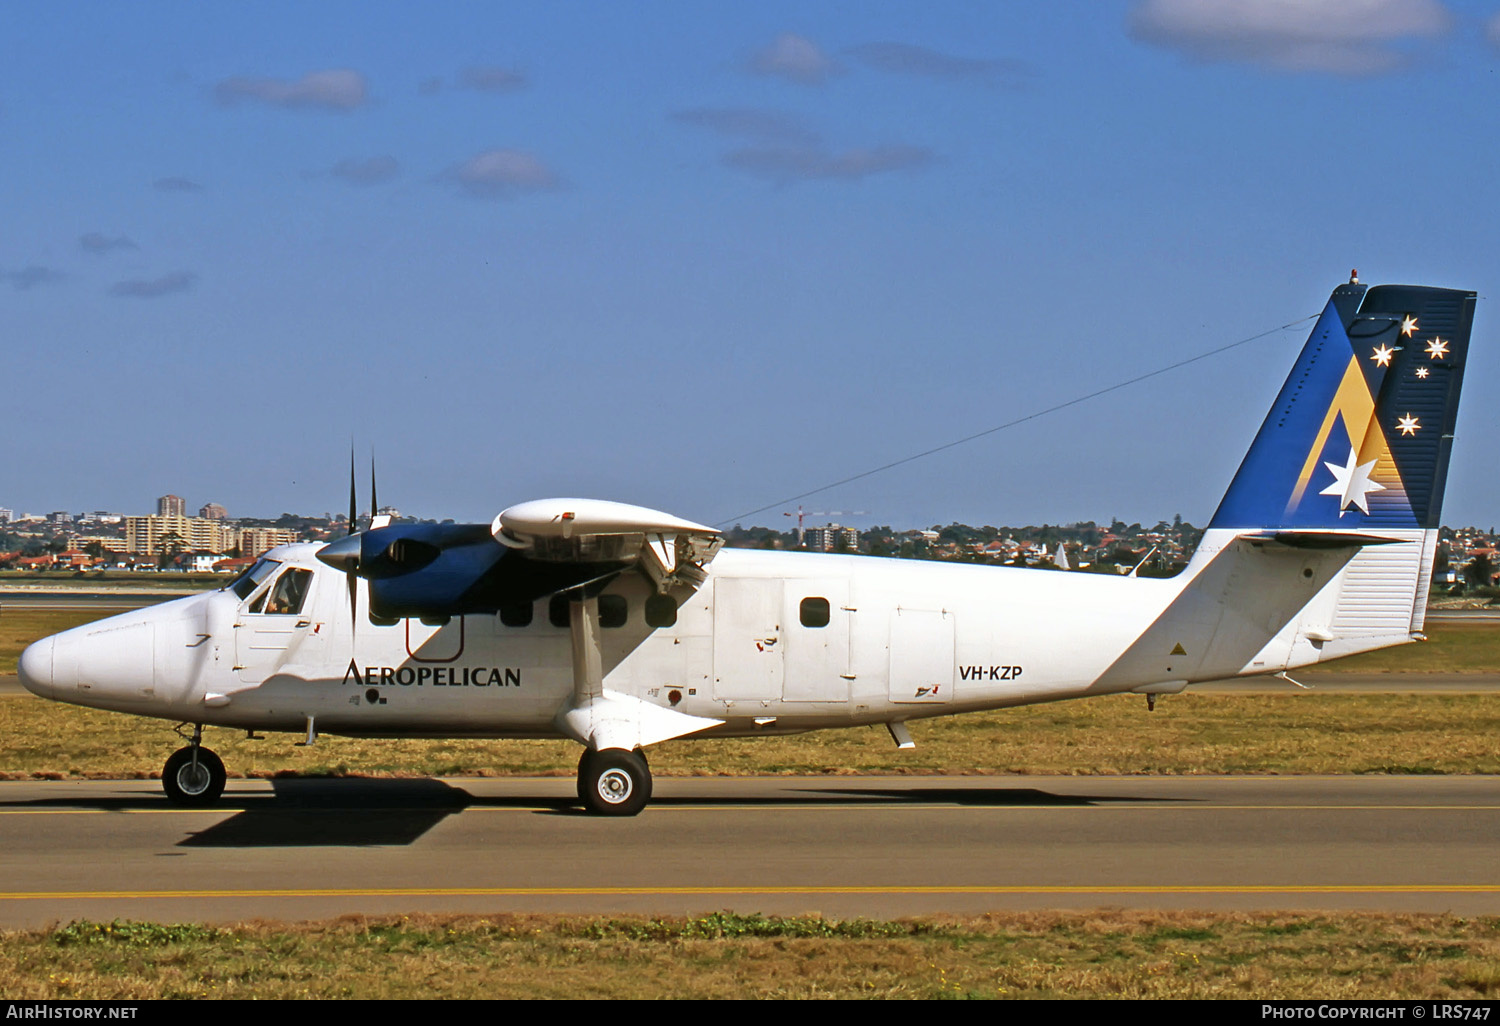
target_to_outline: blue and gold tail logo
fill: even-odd
[[[1437,527],[1472,321],[1475,293],[1433,288],[1350,284],[1336,289],[1210,525],[1222,528],[1421,528]]]

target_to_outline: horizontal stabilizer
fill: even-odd
[[[1355,532],[1325,531],[1279,531],[1270,533],[1241,535],[1243,539],[1251,543],[1272,543],[1298,549],[1315,550],[1338,549],[1406,543],[1410,539]]]

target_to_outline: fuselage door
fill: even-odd
[[[850,616],[854,614],[848,603],[849,585],[846,579],[793,579],[786,582],[784,617],[785,674],[783,696],[786,701],[845,702],[849,699]]]
[[[714,698],[723,700],[774,701],[781,699],[783,678],[782,611],[783,580],[775,578],[715,578],[714,583]]]
[[[889,698],[892,702],[933,704],[947,702],[952,694],[955,669],[955,629],[953,613],[946,611],[898,608],[890,614]]]
[[[309,605],[308,594],[313,576],[313,571],[293,567],[285,570],[267,586],[258,589],[240,609],[235,626],[236,671],[243,682],[261,682],[283,662],[288,652],[306,633],[313,621],[304,611]]]

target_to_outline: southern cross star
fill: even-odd
[[[1370,475],[1379,459],[1358,465],[1356,452],[1352,446],[1346,465],[1341,466],[1325,461],[1325,466],[1334,474],[1334,482],[1322,490],[1319,494],[1340,496],[1339,513],[1340,519],[1351,505],[1356,506],[1364,514],[1369,515],[1368,492],[1385,490],[1385,486],[1370,480]]]
[[[1418,367],[1415,372],[1417,377],[1420,379],[1424,379],[1428,377],[1429,373],[1429,369],[1426,367]]]
[[[1441,359],[1447,354],[1448,346],[1448,342],[1439,338],[1435,338],[1427,345],[1427,352],[1430,358],[1436,360]]]
[[[1402,334],[1409,336],[1417,329],[1417,322],[1415,318],[1409,315],[1404,318],[1401,330]]]
[[[1398,428],[1403,435],[1413,436],[1420,427],[1418,419],[1410,414],[1398,419]]]
[[[1371,358],[1381,367],[1389,366],[1393,354],[1395,350],[1387,346],[1383,345],[1373,350],[1373,354]]]

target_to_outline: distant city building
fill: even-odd
[[[242,557],[258,556],[276,546],[294,543],[299,540],[298,532],[294,530],[271,528],[258,528],[248,527],[239,530],[239,545]]]
[[[122,515],[97,510],[92,512],[79,514],[75,519],[75,523],[79,525],[118,524],[124,519]]]
[[[97,543],[103,550],[111,552],[129,552],[126,538],[110,536],[82,535],[73,539],[73,547],[80,551],[84,551],[92,544]]]
[[[174,546],[180,551],[224,552],[235,547],[238,542],[238,532],[231,526],[221,521],[181,516],[163,516],[125,517],[127,551],[140,554],[156,555]]]
[[[55,511],[47,514],[47,522],[57,525],[66,525],[72,523],[72,515],[66,511]]]
[[[206,519],[225,520],[228,516],[226,508],[216,503],[208,503],[200,509],[199,516]]]
[[[157,515],[161,517],[186,517],[186,507],[185,500],[180,496],[168,494],[157,499]]]
[[[11,521],[13,517],[13,511],[9,509],[0,508],[0,523],[7,523]]]
[[[823,527],[808,527],[804,533],[804,546],[811,551],[831,552],[841,547],[848,552],[855,552],[858,548],[859,532],[853,528],[847,528],[837,524],[829,524]]]

